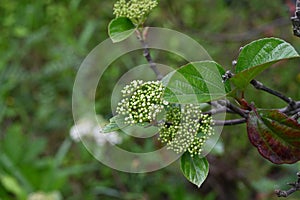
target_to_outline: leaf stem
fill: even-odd
[[[147,30],[149,29],[145,28],[142,34],[138,29],[136,31],[137,37],[141,43],[144,50],[143,54],[149,64],[151,68],[154,72],[157,78],[157,80],[161,80],[163,77],[163,76],[159,71],[155,63],[152,58],[151,53],[150,55],[150,50],[147,43],[146,44],[145,38],[146,40]]]
[[[300,172],[297,173],[298,179],[295,183],[289,183],[288,185],[292,186],[290,189],[285,191],[286,190],[275,190],[275,194],[276,193],[278,197],[287,197],[294,193],[294,192],[299,191],[300,191]]]

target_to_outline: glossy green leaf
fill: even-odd
[[[286,163],[289,164],[294,163],[300,160],[300,124],[295,120],[288,117],[284,114],[276,110],[255,110],[251,111],[247,120],[247,128],[248,136],[251,142],[258,150],[261,155],[272,162],[276,164],[282,164]]]
[[[102,130],[103,133],[107,133],[120,130],[121,129],[128,126],[129,125],[125,124],[124,116],[120,115],[117,115],[113,117],[110,120],[109,124],[107,124]]]
[[[235,69],[235,76],[230,80],[240,89],[245,89],[250,82],[254,78],[273,64],[281,60],[299,57],[299,55],[293,46],[283,40],[276,38],[265,38],[263,39],[257,40],[245,46],[240,53],[237,62]]]
[[[198,156],[191,157],[191,155],[187,152],[181,156],[181,160],[180,165],[181,163],[181,169],[185,177],[191,182],[199,187],[200,187],[207,177],[209,172],[209,164],[206,158],[201,158]]]
[[[126,39],[132,35],[136,29],[136,27],[129,18],[124,17],[120,17],[115,19],[110,22],[108,30],[109,36],[114,43],[122,41]]]
[[[203,61],[197,62],[190,63],[169,74],[163,79],[163,83],[166,87],[163,98],[167,101],[173,103],[189,103],[193,104],[199,103],[203,103],[219,99],[225,97],[227,93],[231,90],[230,86],[228,82],[224,83],[223,84],[222,77],[225,73],[224,69],[218,64],[212,61]]]

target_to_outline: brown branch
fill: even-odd
[[[225,120],[226,121],[214,120],[213,122],[213,126],[226,126],[235,125],[242,124],[246,122],[246,119],[244,118],[240,118],[242,119]]]
[[[230,110],[231,109],[225,107],[221,107],[221,108],[212,109],[208,111],[202,113],[204,114],[211,115],[215,115],[221,113],[235,113],[234,111]]]
[[[285,108],[279,109],[279,111],[286,114],[287,115],[294,115],[300,112],[300,101],[296,101],[292,106],[290,105],[286,106]]]
[[[254,79],[250,82],[253,87],[259,90],[261,90],[273,95],[281,99],[287,103],[288,103],[288,106],[284,108],[280,109],[278,109],[279,111],[288,115],[295,115],[295,117],[293,118],[297,119],[299,118],[300,106],[300,101],[294,101],[292,98],[288,97],[281,93],[270,88],[269,88],[262,83]],[[224,82],[228,80],[234,76],[235,74],[234,75],[231,71],[227,71],[222,77],[223,81]],[[244,117],[242,113],[238,110],[234,110],[230,107],[226,106],[231,110],[235,111],[239,111],[236,113],[239,114],[243,117]],[[235,63],[233,60],[233,65],[234,67]]]
[[[149,64],[151,68],[154,72],[157,78],[157,80],[161,80],[163,77],[163,76],[159,71],[156,65],[151,56],[149,47],[145,40],[147,33],[147,29],[146,27],[143,33],[143,34],[138,30],[136,30],[137,37],[141,43],[144,50],[143,54]]]
[[[290,189],[285,191],[286,190],[275,190],[276,195],[279,197],[287,197],[296,192],[296,191],[300,191],[300,172],[298,172],[297,175],[298,176],[298,180],[296,182],[292,183],[288,183],[288,185],[293,186]]]
[[[222,100],[218,101],[219,104],[226,107],[237,114],[238,114],[242,117],[245,118],[249,117],[248,116],[249,111],[247,110],[245,110],[234,105],[229,101],[225,100]]]
[[[269,88],[264,85],[260,82],[256,80],[253,79],[250,83],[257,89],[260,90],[264,91],[277,97],[281,99],[293,107],[295,104],[295,103],[291,98],[287,97],[281,93],[272,89]]]
[[[300,1],[298,0],[297,0],[296,5],[295,13],[293,17],[291,17],[291,19],[293,27],[293,31],[295,36],[300,37],[300,25],[299,27],[300,23],[299,25],[300,19]]]
[[[300,109],[299,112],[298,112],[290,118],[293,118],[291,119],[298,120],[300,117]]]

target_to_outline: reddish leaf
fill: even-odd
[[[276,164],[291,164],[296,162],[300,160],[300,125],[297,121],[287,117],[286,115],[275,110],[255,110],[250,112],[247,122],[247,128],[248,136],[251,142],[258,150],[261,155],[272,162]]]

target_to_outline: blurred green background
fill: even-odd
[[[217,148],[208,158],[211,166],[209,177],[200,189],[189,183],[181,174],[177,162],[162,170],[145,174],[129,174],[113,170],[100,163],[89,154],[82,144],[71,139],[70,132],[73,125],[72,108],[72,90],[77,70],[85,57],[94,47],[107,38],[107,25],[113,17],[112,8],[114,1],[108,0],[49,0],[39,1],[17,0],[1,0],[0,5],[0,200],[13,199],[65,199],[69,200],[90,199],[108,200],[113,199],[144,200],[153,199],[188,200],[199,199],[210,200],[277,199],[273,192],[276,188],[288,189],[285,183],[295,181],[295,174],[299,169],[299,164],[277,166],[262,158],[248,140],[244,125],[225,128]],[[178,1],[162,0],[146,22],[147,25],[174,29],[190,36],[201,44],[217,62],[230,69],[232,60],[236,58],[240,47],[256,39],[272,36],[281,38],[291,43],[300,53],[300,39],[293,36],[290,22],[292,1],[230,0],[188,0]],[[300,99],[300,59],[277,64],[260,76],[258,80],[298,100]],[[146,63],[141,52],[135,52],[136,59],[123,57],[107,69],[102,79],[101,92],[97,92],[96,111],[106,119],[111,116],[110,103],[110,95],[114,87],[114,83],[126,72],[138,64]],[[278,108],[285,106],[283,102],[263,93],[249,88],[247,98],[255,102],[258,107]],[[123,145],[138,151],[154,144],[150,142],[142,143],[125,137]],[[182,63],[169,54],[170,65],[179,67]],[[164,55],[156,52],[153,57],[159,61]],[[289,199],[300,199],[300,193],[292,195]]]

